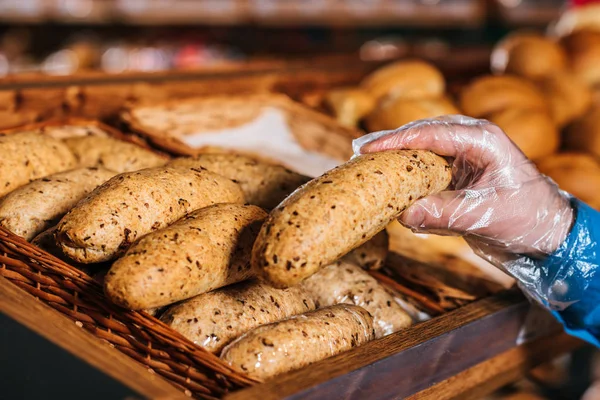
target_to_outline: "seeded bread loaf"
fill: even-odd
[[[389,236],[386,230],[384,229],[369,240],[358,247],[349,253],[344,258],[344,260],[355,264],[367,270],[377,270],[384,266],[389,250]]]
[[[368,273],[356,265],[347,262],[340,261],[325,267],[315,274],[303,281],[300,286],[311,296],[319,308],[339,304],[350,304],[361,306],[371,314],[375,331],[375,336],[379,338],[410,326],[412,322],[411,317],[398,305],[393,296]]]
[[[366,310],[357,306],[342,304],[295,316],[283,321],[261,326],[245,334],[229,345],[223,350],[221,358],[234,368],[255,379],[264,380],[282,373],[298,369],[361,345],[375,338],[371,315]]]
[[[73,154],[65,144],[60,141],[36,132],[25,132],[21,133],[12,133],[0,137],[0,197],[36,179],[74,168],[76,164],[76,160]]]
[[[261,225],[267,215],[265,211],[255,206],[247,206],[235,204],[217,204],[191,213],[172,225],[147,235],[131,246],[124,256],[114,263],[105,280],[105,292],[112,301],[124,307],[132,309],[142,309],[163,306],[250,278],[253,274],[250,268],[250,252]]]
[[[231,154],[203,154],[192,158],[179,158],[169,162],[170,166],[201,167],[230,179],[239,184],[243,191],[247,202],[267,209],[271,209],[278,205],[283,199],[297,188],[311,179],[281,166],[260,161],[246,156]]]
[[[13,191],[0,200],[0,225],[14,233],[30,241],[38,234],[56,224],[60,218],[72,208],[84,197],[98,186],[111,178],[115,173],[103,168],[81,168],[40,178]]]
[[[79,166],[84,167],[90,167],[101,166],[119,173],[127,172],[164,165],[169,159],[134,144],[108,137],[94,136],[73,137],[63,140],[75,155],[78,161]]]
[[[283,289],[275,289],[268,285],[254,281],[247,281],[200,295],[173,306],[164,313],[161,320],[197,344],[211,352],[218,353],[228,344],[236,338],[258,326],[282,320],[294,315],[301,314],[315,309],[315,303],[305,291],[298,287]]]
[[[113,259],[123,252],[139,237],[168,225],[192,211],[217,203],[244,203],[244,196],[238,185],[226,178],[203,169],[158,167],[117,175],[95,190],[64,216],[58,225],[56,235],[57,241],[65,254],[78,262],[91,263],[106,261]]]
[[[273,210],[263,226],[252,251],[252,264],[258,274],[276,287],[288,287],[296,284],[318,271],[321,267],[331,264],[378,233],[391,221],[396,218],[415,201],[425,196],[442,191],[449,185],[451,178],[451,168],[444,159],[428,151],[400,150],[361,155],[313,180],[291,195]]]

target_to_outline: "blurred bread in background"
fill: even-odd
[[[593,208],[600,209],[600,164],[597,159],[588,154],[580,153],[563,153],[556,154],[540,160],[536,163],[538,168],[541,172],[554,180],[562,190],[566,191],[585,202]]]

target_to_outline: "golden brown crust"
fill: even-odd
[[[540,172],[550,177],[558,184],[560,188],[570,193],[596,209],[600,209],[600,163],[591,155],[583,153],[559,153],[540,160],[536,163]]]
[[[544,78],[537,81],[538,85],[546,97],[548,101],[553,119],[558,126],[562,127],[585,114],[591,105],[592,101],[592,91],[582,82],[576,77],[570,73],[564,72],[558,72],[550,76]]]
[[[507,75],[499,76],[490,76],[478,77],[466,87],[462,92],[460,98],[460,107],[466,115],[476,118],[486,117],[493,113],[509,108],[532,109],[547,109],[548,106],[543,94],[534,84],[522,78]]]
[[[600,32],[582,30],[567,36],[562,39],[562,43],[566,50],[570,61],[571,70],[581,81],[586,83],[590,87],[600,84]]]
[[[369,93],[359,88],[343,88],[329,91],[325,96],[324,101],[326,106],[332,110],[338,122],[344,126],[355,127],[359,124],[360,120],[371,112],[376,107],[376,101]]]
[[[36,179],[74,168],[76,164],[75,157],[68,148],[60,141],[36,132],[23,132],[21,133],[11,133],[0,137],[0,197]]]
[[[161,318],[162,321],[198,345],[213,353],[218,353],[228,344],[236,338],[256,327],[285,319],[295,315],[304,313],[315,309],[315,303],[302,288],[296,287],[281,290],[273,288],[265,284],[254,281],[247,281],[200,295],[173,306],[166,311]]]
[[[244,203],[243,193],[238,185],[227,179],[206,170],[187,168],[174,168],[158,167],[118,175],[96,189],[67,214],[60,222],[57,229],[57,240],[65,254],[77,261],[84,263],[107,261],[125,251],[136,238],[166,226],[192,211],[212,204],[225,202],[234,203]]]
[[[246,156],[231,154],[203,154],[192,158],[178,158],[169,163],[170,166],[202,167],[230,179],[239,184],[244,193],[247,202],[267,209],[271,209],[278,205],[282,200],[304,183],[308,182],[311,178],[291,171],[282,166],[268,163]]]
[[[491,61],[494,72],[501,73],[512,74],[532,79],[538,79],[552,75],[558,71],[562,71],[567,69],[567,56],[560,44],[551,39],[535,33],[525,32],[515,32],[499,42],[492,53]]]
[[[93,135],[89,136],[74,137],[63,140],[76,157],[80,167],[103,167],[118,173],[129,172],[164,165],[168,159],[134,144],[118,140],[110,137],[105,137]]]
[[[293,317],[283,321],[259,327],[243,335],[224,349],[220,359],[253,378],[264,380],[282,373],[298,369],[361,345],[374,338],[372,319],[368,312],[360,307],[344,304],[329,307]]]
[[[444,190],[450,182],[451,174],[450,168],[446,161],[431,152],[402,150],[376,153],[359,156],[313,180],[292,194],[273,211],[263,226],[252,251],[252,264],[258,274],[276,287],[287,287],[296,284],[316,272],[322,266],[331,264],[350,251],[368,240],[380,231],[410,205],[421,197]]]
[[[377,270],[384,266],[389,250],[389,236],[386,230],[384,229],[369,240],[347,254],[344,258],[347,261],[360,266],[361,268],[369,270]]]
[[[72,208],[84,197],[98,186],[111,178],[115,173],[103,168],[82,168],[51,175],[38,179],[13,191],[0,200],[0,225],[12,232],[30,241],[38,234],[56,224],[60,218]]]
[[[385,99],[396,98],[408,99],[427,98],[433,98],[442,96],[445,91],[445,81],[441,72],[434,66],[426,62],[418,60],[412,60],[410,61],[399,61],[380,68],[365,78],[361,83],[362,88],[378,101]]]
[[[142,309],[163,306],[201,294],[211,290],[247,279],[253,275],[250,267],[249,256],[255,239],[267,213],[258,207],[233,204],[218,204],[192,212],[169,227],[148,234],[132,245],[125,255],[114,263],[105,280],[105,293],[115,303],[130,309]]]
[[[523,152],[529,158],[534,160],[556,152],[560,143],[560,135],[554,122],[546,111],[542,110],[532,110],[516,108],[509,108],[490,115],[489,120],[498,125]]]
[[[460,114],[460,112],[450,100],[441,96],[440,98],[420,99],[398,99],[387,102],[381,105],[366,117],[365,124],[370,131],[375,131],[396,129],[410,122],[417,120],[445,115]]]
[[[563,137],[565,143],[565,147],[570,150],[588,153],[600,157],[600,106],[594,106],[589,112],[569,126]]]
[[[376,338],[380,338],[412,325],[412,319],[397,303],[392,295],[369,274],[357,265],[343,261],[339,261],[322,269],[302,282],[300,286],[306,290],[313,298],[319,308],[339,304],[352,304],[362,307],[372,315]]]

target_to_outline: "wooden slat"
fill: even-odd
[[[259,385],[228,395],[228,400],[312,399],[320,398],[373,399],[404,398],[419,392],[486,360],[515,347],[517,338],[530,307],[520,293],[510,291],[476,302],[431,320],[367,344],[350,352],[339,355]]]
[[[517,381],[522,378],[534,367],[551,360],[560,355],[573,350],[582,345],[581,341],[563,333],[514,348],[483,362],[448,379],[407,398],[406,400],[452,400],[456,399],[467,400],[476,400],[510,383]]]
[[[188,399],[184,394],[161,378],[128,357],[113,349],[105,342],[101,341],[79,327],[70,320],[39,301],[29,294],[12,284],[4,278],[0,276],[0,312],[4,313],[54,343],[137,392],[148,398],[157,399]]]

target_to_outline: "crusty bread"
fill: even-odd
[[[542,92],[531,82],[519,77],[507,75],[499,76],[493,76],[490,75],[477,78],[464,88],[460,97],[460,107],[466,115],[477,118],[487,117],[493,113],[509,108],[534,109],[547,109],[548,105]]]
[[[324,99],[325,105],[331,109],[337,120],[342,125],[350,127],[356,127],[361,119],[370,113],[374,108],[376,104],[375,98],[371,96],[368,92],[359,88],[342,88],[331,90],[326,94]]]
[[[0,137],[0,197],[34,180],[53,174],[71,169],[76,166],[76,160],[72,152],[61,141],[39,133],[31,131],[27,132],[11,133]]]
[[[361,83],[361,87],[365,90],[378,101],[391,98],[398,98],[409,99],[420,98],[439,97],[443,95],[445,91],[445,80],[441,72],[434,66],[424,61],[416,60],[410,60],[406,61],[399,61],[380,68],[366,77]]]
[[[498,125],[524,153],[527,157],[534,160],[548,155],[553,153],[558,149],[560,141],[560,136],[555,124],[548,112],[543,110],[514,108],[508,108],[492,114],[488,117],[490,121]]]
[[[167,165],[172,166],[181,166],[193,168],[203,168],[230,179],[239,184],[244,193],[247,202],[267,209],[271,209],[278,205],[284,198],[310,179],[309,177],[290,171],[282,166],[261,161],[247,156],[230,154],[202,154],[195,157],[188,157],[176,158]]]
[[[370,131],[375,131],[395,129],[412,121],[444,115],[459,114],[460,112],[452,102],[446,97],[438,98],[410,99],[398,99],[392,100],[383,104],[366,117],[365,124]]]
[[[254,245],[252,253],[252,264],[257,273],[276,287],[287,287],[296,284],[316,272],[323,266],[331,264],[378,233],[392,220],[398,217],[407,207],[420,198],[446,189],[451,179],[450,167],[445,160],[428,151],[418,151],[400,150],[361,155],[313,180],[292,194],[277,207],[266,220]]]
[[[568,72],[557,72],[553,74],[538,80],[536,83],[546,97],[549,104],[551,114],[557,126],[563,127],[584,114],[589,108],[592,102],[592,92],[589,87],[572,74]]]
[[[194,210],[218,203],[245,203],[244,196],[238,185],[226,178],[206,170],[178,167],[157,167],[117,175],[96,189],[66,214],[59,223],[56,232],[57,241],[64,253],[78,262],[93,263],[112,260],[125,251],[137,238],[168,225]]]
[[[517,32],[510,34],[496,45],[492,53],[491,60],[492,70],[496,73],[505,74],[512,74],[532,79],[537,79],[545,77],[567,68],[567,58],[564,49],[555,41],[549,38],[536,33],[528,32]]]
[[[594,86],[600,84],[600,32],[581,30],[567,36],[562,39],[562,43],[566,50],[568,55],[572,72],[582,81],[590,86]]]
[[[572,123],[568,128],[563,136],[564,143],[566,148],[573,151],[590,153],[600,158],[600,106],[594,106],[581,118]]]
[[[538,169],[544,174],[549,176],[558,184],[560,188],[570,193],[596,209],[600,209],[600,163],[591,155],[583,153],[560,153],[542,159],[537,162]]]

